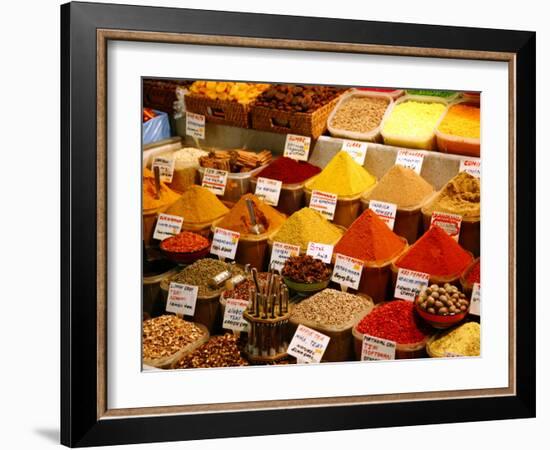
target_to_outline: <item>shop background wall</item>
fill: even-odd
[[[59,0],[35,0],[20,2],[4,2],[0,16],[2,43],[2,64],[0,89],[2,134],[1,145],[3,164],[2,177],[2,258],[3,312],[0,322],[0,341],[3,354],[0,365],[0,410],[1,420],[0,447],[40,449],[57,445],[59,435],[59,201]],[[547,183],[544,176],[550,163],[548,152],[550,141],[544,131],[550,116],[545,106],[550,102],[549,90],[543,90],[543,80],[549,80],[550,33],[547,23],[548,14],[543,2],[528,0],[521,2],[501,2],[496,10],[494,3],[465,0],[450,7],[436,0],[411,2],[404,0],[377,3],[342,0],[334,2],[278,0],[277,2],[228,1],[149,1],[131,0],[133,4],[318,16],[390,21],[532,30],[537,31],[538,80],[537,123],[540,132],[537,140],[538,154],[538,280],[550,269],[542,257],[549,249],[547,227],[548,220]],[[195,442],[185,444],[186,448],[217,449],[221,444],[226,449],[303,447],[324,449],[358,446],[421,449],[428,443],[445,442],[448,450],[467,447],[513,449],[542,440],[545,427],[550,426],[550,399],[548,383],[550,364],[542,343],[550,340],[549,327],[542,327],[550,312],[543,285],[538,285],[538,419],[524,420],[340,432]],[[155,448],[181,448],[181,443],[158,444]],[[519,298],[530,303],[534,299]],[[154,448],[151,444],[138,448]]]

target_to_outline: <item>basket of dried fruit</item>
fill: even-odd
[[[206,81],[202,81],[198,80],[193,83],[189,89],[189,94],[185,95],[185,102],[186,110],[193,113],[204,115],[207,122],[240,127],[245,128],[249,128],[249,117],[250,105],[256,98],[260,94],[270,86],[268,84]]]
[[[327,118],[346,89],[329,86],[315,86],[282,84],[272,86],[261,94],[251,106],[251,116],[252,128],[263,131],[268,131],[287,134],[288,133],[311,137],[316,139],[327,130]]]

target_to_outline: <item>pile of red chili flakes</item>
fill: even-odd
[[[202,250],[208,247],[210,244],[209,240],[198,234],[188,231],[184,231],[176,235],[162,241],[161,245],[161,249],[170,252],[188,253]]]

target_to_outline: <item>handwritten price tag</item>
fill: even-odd
[[[396,216],[397,206],[396,204],[373,200],[369,201],[369,209],[376,213],[381,220],[385,222],[388,227],[393,230],[395,222]]]
[[[361,357],[361,361],[384,360],[390,360],[395,359],[396,346],[396,342],[372,336],[364,334],[363,339]]]
[[[338,195],[334,194],[315,190],[312,192],[309,207],[318,211],[329,220],[333,220],[337,202]]]
[[[212,168],[206,168],[203,175],[202,182],[202,186],[209,189],[210,191],[219,196],[224,195],[227,182],[228,173],[229,172]]]
[[[327,347],[330,340],[330,337],[302,325],[299,325],[288,347],[287,353],[292,356],[296,357],[300,361],[304,363],[317,363],[321,362],[322,357]]]
[[[175,163],[174,159],[170,158],[156,156],[153,161],[152,168],[154,172],[154,167],[158,166],[161,180],[167,183],[171,183],[172,182]]]
[[[367,151],[367,143],[363,142],[348,140],[344,140],[341,150],[349,154],[353,159],[357,163],[362,166],[364,163]]]
[[[431,221],[431,225],[435,224],[442,228],[442,229],[456,241],[458,242],[459,239],[462,217],[459,215],[433,211]]]
[[[478,283],[474,283],[471,298],[470,304],[469,313],[473,315],[480,316],[480,309],[481,291],[480,284]]]
[[[221,259],[227,258],[230,259],[235,259],[238,244],[240,236],[240,233],[225,229],[221,228],[215,228],[215,230],[212,242],[210,253],[216,255]]]
[[[181,230],[183,222],[183,218],[179,216],[165,214],[161,213],[158,217],[157,221],[153,235],[153,239],[159,240],[163,240],[174,235],[178,234]]]
[[[424,157],[424,153],[419,151],[407,150],[399,150],[396,159],[395,164],[412,169],[418,174],[420,174],[423,162]]]
[[[259,177],[256,184],[255,195],[263,199],[265,203],[266,203],[272,206],[277,206],[279,201],[280,194],[282,185],[282,182],[280,181],[267,178]]]
[[[340,254],[336,254],[334,269],[331,280],[343,286],[354,289],[358,289],[360,282],[363,266],[363,261]]]
[[[309,153],[311,142],[311,138],[309,137],[291,134],[287,134],[285,143],[284,152],[284,156],[290,158],[297,160],[307,161]]]
[[[414,301],[415,297],[419,295],[423,288],[427,287],[429,282],[429,274],[423,273],[401,268],[399,268],[396,283],[394,297],[396,298],[410,301]]]
[[[199,139],[205,139],[205,116],[203,115],[187,112],[186,115],[186,135]]]
[[[222,328],[236,331],[240,331],[244,332],[248,331],[248,323],[243,317],[243,312],[247,309],[248,305],[248,301],[246,300],[230,298],[226,300],[226,304],[224,314]]]
[[[459,172],[464,172],[468,173],[474,177],[481,178],[481,161],[478,157],[474,159],[461,159],[460,164]]]
[[[333,252],[333,247],[332,245],[313,242],[309,242],[306,253],[316,259],[318,259],[325,263],[330,264]]]
[[[172,282],[170,282],[166,307],[166,311],[181,315],[194,316],[198,291],[198,286],[194,286]]]
[[[280,272],[282,269],[287,259],[292,256],[298,256],[300,252],[300,246],[297,246],[280,242],[274,242],[272,248],[271,256],[270,261],[270,267],[272,267],[276,270]]]

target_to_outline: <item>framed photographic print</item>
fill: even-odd
[[[535,33],[528,32],[84,3],[62,5],[62,161],[62,444],[86,446],[533,417],[535,413]]]

